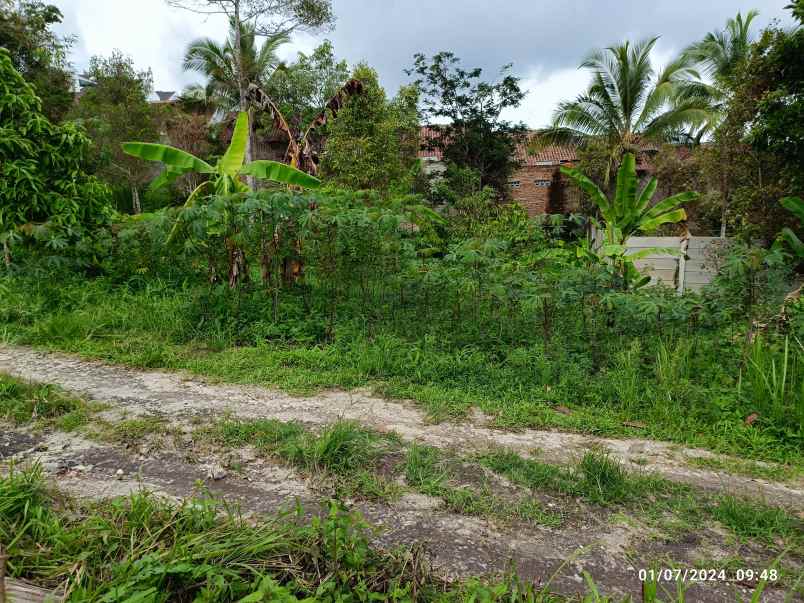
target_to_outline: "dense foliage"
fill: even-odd
[[[519,80],[506,65],[497,81],[486,81],[480,69],[464,69],[452,52],[414,58],[413,83],[389,97],[372,67],[338,60],[329,41],[283,65],[276,52],[293,30],[326,28],[334,20],[330,0],[168,0],[169,4],[230,17],[226,41],[198,40],[185,50],[184,68],[204,75],[206,85],[188,89],[177,103],[150,103],[151,77],[120,54],[92,60],[82,96],[64,95],[66,41],[50,31],[62,15],[38,0],[0,0],[0,67],[0,235],[6,264],[0,267],[0,330],[3,342],[47,347],[138,366],[185,369],[230,382],[267,384],[291,390],[368,387],[383,395],[415,401],[433,421],[464,418],[479,408],[497,428],[555,428],[607,436],[661,439],[789,466],[756,464],[759,472],[796,475],[804,465],[804,304],[797,272],[804,256],[801,127],[802,30],[770,28],[752,42],[749,29],[754,12],[730,20],[659,71],[650,62],[654,39],[596,51],[582,64],[593,72],[587,92],[559,106],[552,129],[532,144],[577,142],[579,162],[554,171],[584,193],[572,214],[531,216],[509,200],[508,184],[525,130],[503,118],[524,99]],[[10,542],[11,572],[52,585],[69,581],[75,599],[136,600],[450,600],[542,597],[515,581],[490,587],[480,582],[447,585],[420,571],[415,557],[381,554],[369,545],[360,522],[331,505],[329,516],[308,522],[301,514],[247,523],[208,500],[173,508],[144,494],[101,507],[56,510],[35,470],[0,477],[0,542]],[[709,285],[691,292],[650,285],[636,262],[656,253],[679,255],[681,251],[654,248],[631,254],[628,239],[644,233],[726,232],[735,236],[711,244],[705,263],[715,276]],[[581,498],[604,494],[591,469],[538,471],[538,462],[501,449],[484,455],[483,465],[512,478]],[[56,395],[51,403],[15,394],[0,378],[1,418],[20,424],[36,416],[56,427],[90,419],[82,403]],[[428,174],[416,156],[422,145],[439,150],[445,166]],[[318,437],[293,426],[297,461]],[[111,210],[111,190],[130,189],[130,200]],[[442,475],[419,493],[443,498]],[[622,478],[617,496],[638,498]],[[72,101],[71,122],[55,123]],[[706,67],[712,81],[699,79],[695,67]],[[278,160],[251,160],[257,151]]]
[[[155,106],[147,101],[152,91],[152,75],[150,71],[136,71],[131,59],[116,51],[109,58],[93,57],[85,75],[90,82],[68,115],[82,124],[93,142],[90,159],[95,165],[96,174],[112,186],[131,192],[131,209],[135,213],[142,212],[139,189],[153,177],[153,170],[123,153],[121,143],[131,140],[158,141],[160,133],[159,112]]]
[[[605,261],[578,256],[576,244],[564,241],[572,226],[562,220],[529,221],[510,209],[479,216],[461,227],[464,238],[442,239],[443,220],[413,198],[330,192],[313,194],[267,191],[230,197],[214,196],[185,211],[187,241],[180,254],[165,244],[173,222],[159,214],[122,226],[104,263],[105,277],[92,282],[64,273],[58,283],[40,277],[35,263],[26,267],[27,276],[5,281],[11,292],[0,307],[0,321],[18,325],[16,341],[51,345],[149,366],[183,366],[237,380],[246,379],[294,387],[374,385],[392,395],[416,398],[436,417],[460,415],[476,404],[506,426],[554,425],[606,434],[642,433],[759,458],[800,462],[804,392],[804,324],[800,301],[790,304],[782,320],[778,316],[790,274],[784,250],[761,252],[738,246],[726,251],[723,273],[704,293],[680,296],[659,286],[624,292]],[[225,272],[232,249],[229,240],[255,261],[247,269],[254,278],[239,280],[236,289],[208,283],[211,276]]]
[[[73,103],[72,78],[66,56],[72,44],[72,39],[59,37],[53,30],[54,26],[62,22],[63,15],[56,6],[37,0],[0,0],[0,46],[8,51],[13,65],[34,88],[37,95],[42,101],[42,110],[46,117],[54,122],[60,121]]]
[[[42,105],[33,88],[13,66],[8,52],[0,47],[0,230],[7,263],[12,243],[28,236],[46,240],[51,248],[63,247],[83,234],[85,229],[107,222],[110,216],[107,187],[86,173],[85,166],[90,143],[82,128],[73,123],[55,125],[42,114]]]
[[[804,25],[799,16],[800,26],[792,31],[772,28],[765,32],[754,49],[750,62],[744,68],[738,91],[741,101],[753,105],[753,114],[751,119],[749,140],[756,149],[768,152],[780,158],[783,165],[783,173],[797,193],[804,190],[804,109]]]
[[[412,88],[402,88],[396,98],[389,102],[374,70],[362,64],[353,71],[352,77],[361,81],[363,85],[363,92],[348,99],[334,121],[329,125],[322,161],[322,174],[339,185],[354,189],[372,189],[386,191],[394,185],[399,185],[409,174],[415,162],[419,144],[419,133],[416,90]]]

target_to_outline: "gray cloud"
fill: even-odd
[[[338,25],[332,36],[336,49],[352,61],[364,59],[376,67],[388,87],[394,88],[404,81],[403,69],[411,64],[414,52],[431,54],[440,50],[452,50],[469,66],[479,66],[493,74],[504,63],[513,63],[515,72],[524,75],[537,69],[549,73],[560,69],[575,68],[590,49],[611,45],[627,38],[634,39],[661,35],[661,47],[679,49],[717,27],[739,10],[760,9],[760,24],[768,23],[773,17],[787,17],[783,0],[655,0],[651,3],[640,0],[547,2],[543,0],[509,0],[505,1],[471,0],[412,2],[408,0],[335,0]]]
[[[492,2],[485,0],[334,0],[337,23],[335,30],[316,37],[332,39],[337,54],[353,64],[364,60],[378,70],[383,83],[391,94],[408,79],[403,70],[411,65],[414,52],[429,54],[449,49],[462,59],[466,67],[480,67],[491,78],[508,62],[530,90],[527,102],[511,116],[537,126],[545,123],[557,99],[576,95],[584,85],[584,76],[574,71],[584,56],[592,49],[631,39],[661,35],[656,54],[665,59],[709,31],[722,26],[727,18],[755,7],[761,11],[756,28],[766,26],[774,17],[790,24],[789,12],[783,10],[786,0],[656,0],[652,3],[633,0],[571,0],[561,3],[538,0],[511,0]],[[202,34],[223,38],[226,22],[168,9],[162,0],[51,0],[61,7],[66,18],[61,32],[79,35],[73,58],[77,68],[83,67],[91,54],[107,54],[116,48],[130,54],[139,67],[152,67],[158,89],[179,89],[196,78],[180,69],[181,54],[188,41]],[[309,50],[318,40],[302,34],[282,54],[289,59],[298,50]]]

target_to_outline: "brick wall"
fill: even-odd
[[[512,199],[524,207],[530,217],[562,210],[558,207],[562,189],[559,168],[555,166],[528,166],[522,167],[515,171],[509,181]]]

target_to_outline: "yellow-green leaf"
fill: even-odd
[[[222,172],[232,177],[236,176],[243,165],[245,159],[248,142],[249,132],[249,121],[247,112],[239,112],[230,145],[220,161],[219,167]]]

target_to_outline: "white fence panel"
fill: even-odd
[[[650,276],[652,284],[662,283],[682,291],[691,290],[698,291],[713,279],[717,272],[710,255],[715,246],[726,244],[727,240],[716,237],[690,237],[686,240],[682,237],[632,237],[627,241],[628,255],[650,248],[667,248],[686,252],[680,256],[659,253],[650,255],[635,262],[636,267],[645,274]],[[602,244],[602,232],[598,232],[597,244]]]

